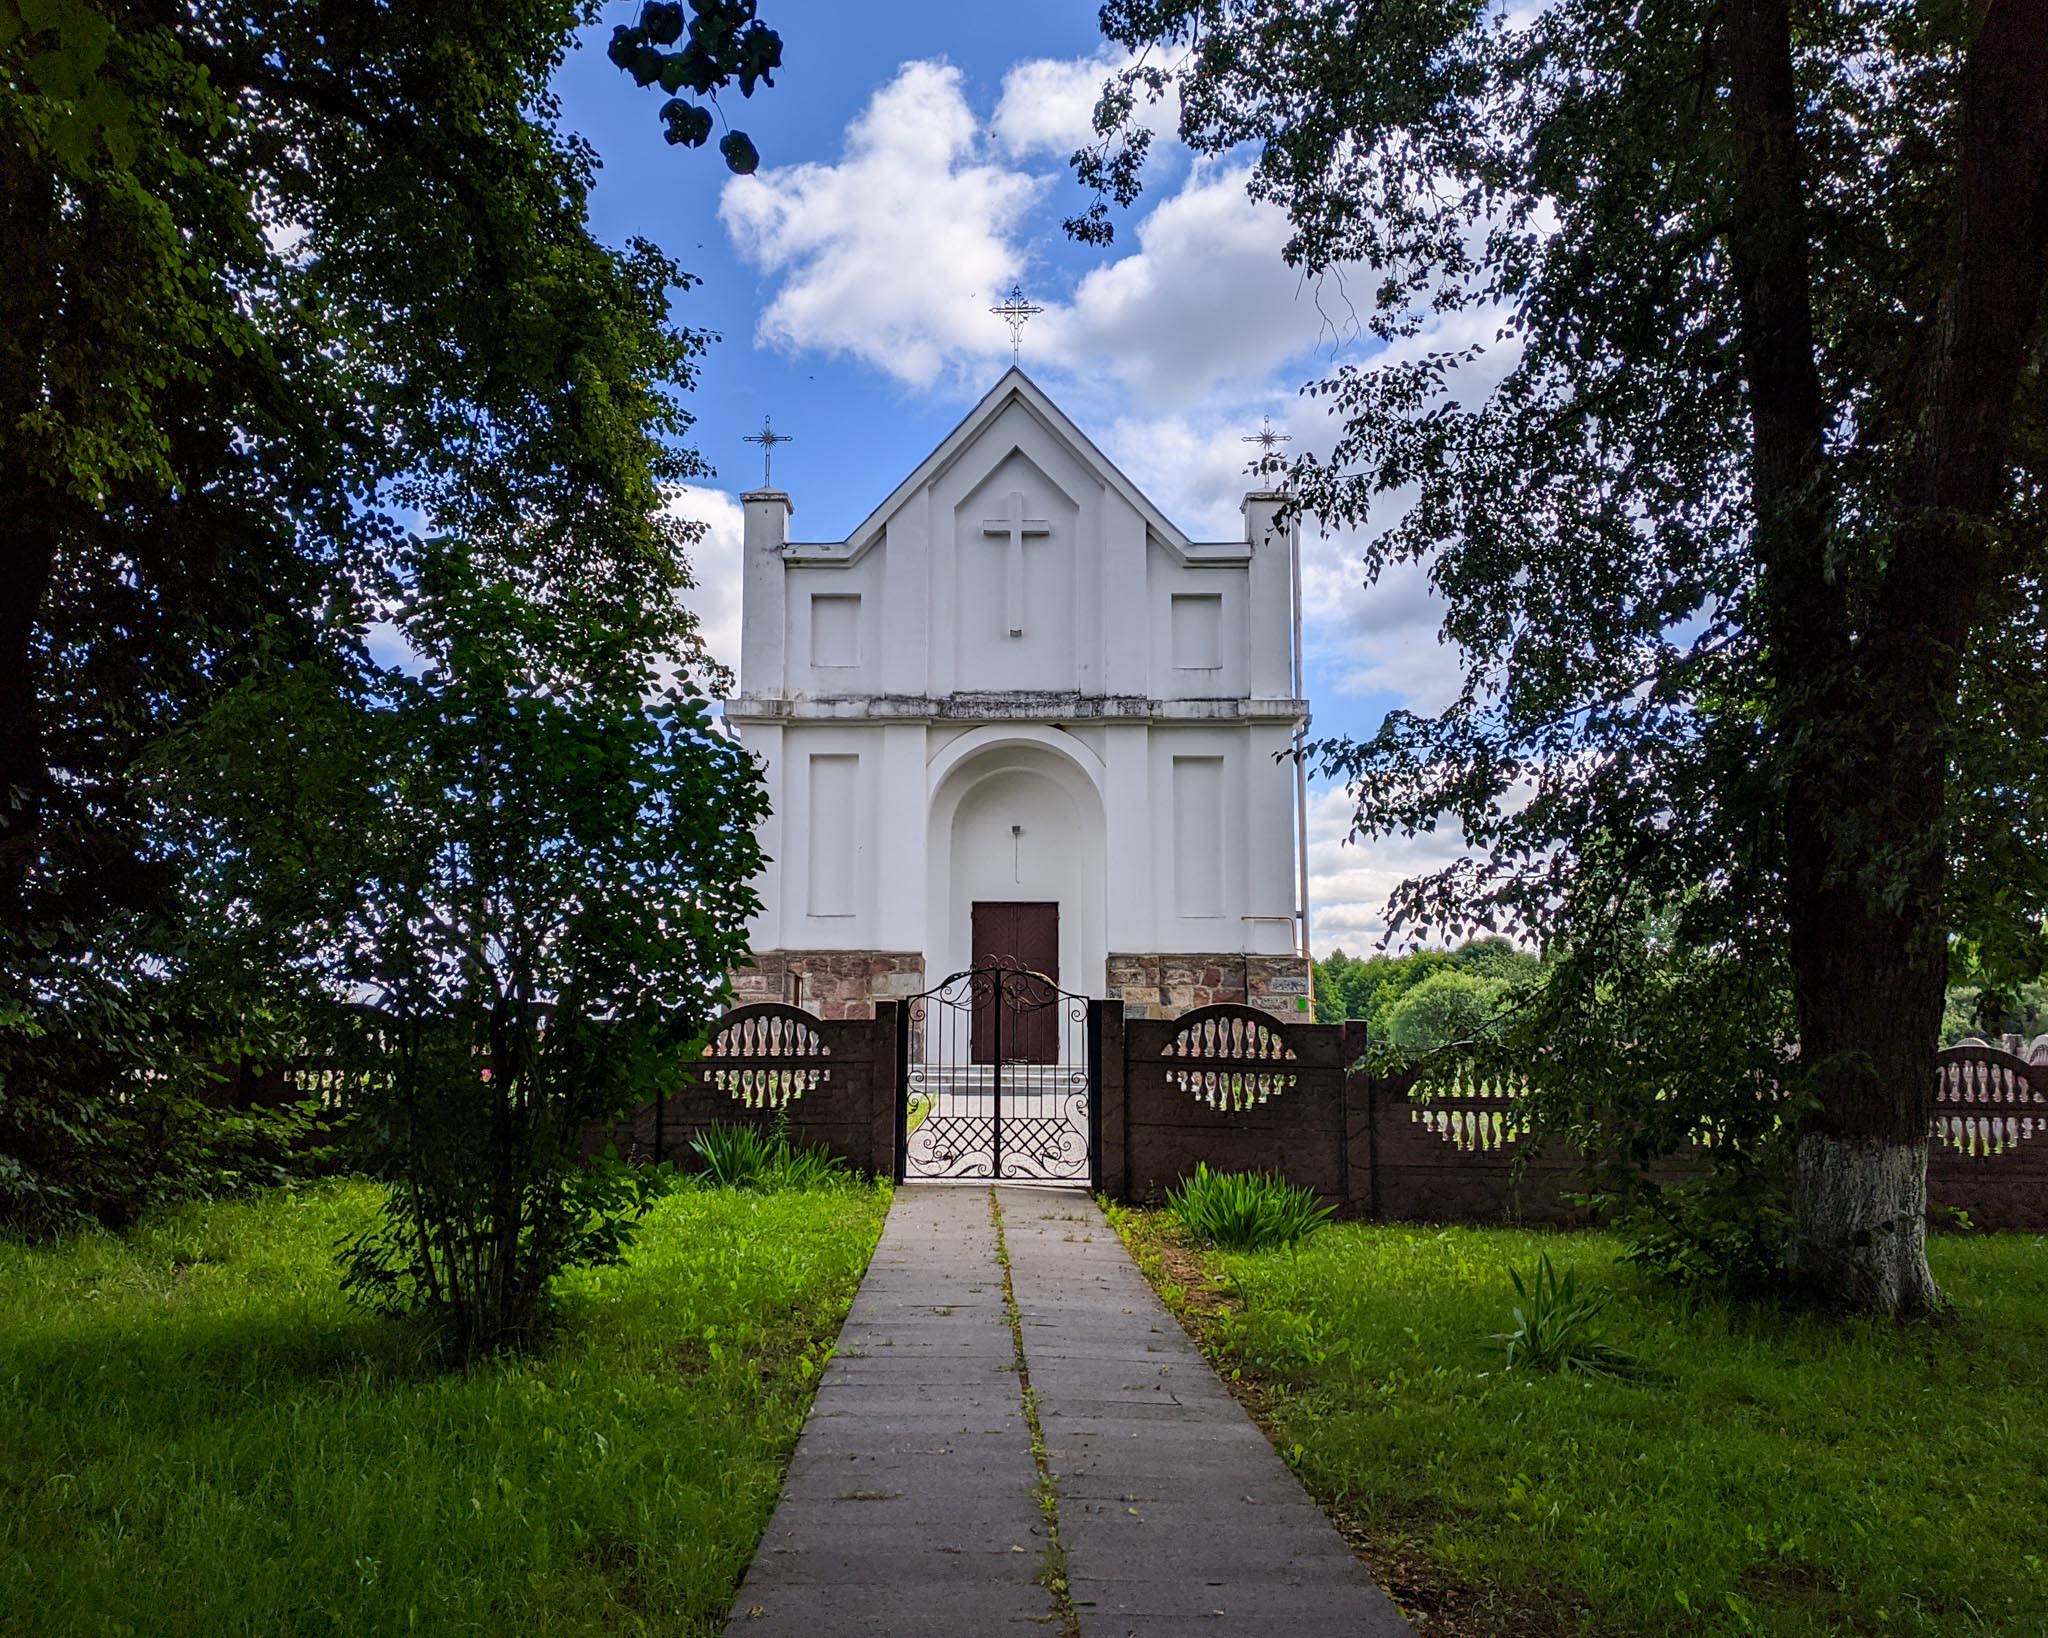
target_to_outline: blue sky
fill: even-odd
[[[756,178],[732,179],[714,152],[671,149],[661,139],[657,92],[638,90],[602,54],[612,26],[637,14],[638,5],[611,7],[558,78],[565,125],[592,141],[604,165],[591,205],[594,230],[612,243],[645,236],[704,282],[678,301],[679,320],[719,334],[688,407],[698,418],[695,443],[718,472],[679,503],[710,527],[697,556],[697,606],[714,649],[736,660],[739,492],[760,483],[760,450],[742,441],[768,416],[794,441],[776,451],[775,480],[793,496],[797,539],[843,538],[994,383],[1010,359],[1008,330],[985,310],[1016,280],[1049,310],[1025,331],[1023,365],[1174,520],[1200,539],[1234,535],[1250,434],[1268,414],[1304,447],[1328,447],[1330,428],[1298,389],[1337,361],[1369,355],[1331,292],[1304,287],[1279,259],[1285,223],[1245,200],[1241,162],[1194,159],[1166,134],[1136,209],[1119,217],[1112,247],[1071,243],[1060,222],[1087,202],[1066,166],[1113,57],[1097,31],[1094,5],[1052,0],[1016,9],[896,0],[853,8],[807,0],[763,0],[763,18],[784,34],[786,63],[774,89],[727,101],[725,117],[752,136],[763,158]],[[1362,587],[1356,540],[1310,533],[1304,544],[1308,682],[1318,733],[1370,733],[1390,706],[1437,707],[1455,686],[1455,657],[1437,642],[1438,610],[1418,575]],[[1348,847],[1342,791],[1317,790],[1311,801],[1311,893],[1317,950],[1373,944],[1389,887],[1446,856],[1445,838]]]

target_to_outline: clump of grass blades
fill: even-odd
[[[770,1129],[715,1123],[691,1139],[691,1148],[702,1163],[701,1179],[709,1186],[773,1191],[811,1189],[844,1180],[848,1176],[844,1160],[821,1147],[800,1147],[791,1142],[783,1120]]]
[[[1598,1320],[1607,1303],[1605,1295],[1581,1287],[1575,1268],[1559,1276],[1545,1251],[1527,1282],[1519,1270],[1509,1271],[1519,1301],[1512,1311],[1515,1328],[1494,1338],[1505,1345],[1508,1367],[1553,1372],[1567,1372],[1613,1380],[1642,1380],[1650,1374],[1636,1357],[1601,1341]]]
[[[1193,1175],[1167,1194],[1167,1207],[1195,1238],[1225,1250],[1259,1250],[1296,1244],[1328,1222],[1335,1213],[1310,1191],[1293,1186],[1277,1173],[1214,1173],[1202,1161]]]

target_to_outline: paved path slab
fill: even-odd
[[[1033,1488],[1037,1477],[986,1189],[927,1185],[901,1188],[799,1443],[779,1506],[734,1606],[731,1637],[1059,1633],[1061,1617],[1044,1585],[1046,1536]],[[1184,1634],[1291,1634],[1306,1638],[1397,1638],[1411,1630],[1157,1298],[1092,1200],[1079,1192],[998,1189],[1023,1350],[1053,1482],[1072,1602],[1082,1638],[1180,1638]]]
[[[1059,1521],[1073,1599],[1083,1638],[1166,1638],[1170,1635],[1294,1633],[1319,1638],[1395,1638],[1411,1629],[1160,1301],[1090,1197],[1004,1188],[998,1192],[1026,1358],[1049,1464],[1059,1489]]]
[[[1024,1410],[987,1192],[981,1188],[900,1188],[801,1437],[776,1511],[737,1595],[729,1632],[749,1638],[940,1638],[1057,1632],[1051,1595],[1041,1583],[1046,1532],[1034,1489],[1038,1476]]]

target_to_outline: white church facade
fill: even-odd
[[[1297,1015],[1307,1010],[1297,777],[1285,753],[1307,714],[1297,686],[1298,559],[1275,492],[1245,496],[1243,539],[1194,543],[1157,510],[1021,370],[1013,369],[845,541],[790,541],[791,498],[774,488],[744,494],[744,595],[739,688],[725,719],[763,764],[772,802],[750,966],[734,975],[736,1001],[783,1000],[829,1017],[870,1016],[875,999],[913,995],[990,956],[1046,973],[1069,991],[1122,1000],[1130,1016],[1168,1016],[1217,1000]]]

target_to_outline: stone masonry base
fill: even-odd
[[[1123,1001],[1126,1019],[1166,1019],[1215,1003],[1244,1003],[1298,1022],[1313,1022],[1309,967],[1301,956],[1232,953],[1160,954],[1126,954],[1108,956],[1106,996]]]
[[[902,999],[925,989],[923,957],[918,952],[783,950],[757,953],[750,964],[736,969],[732,976],[734,1005],[773,1001],[799,1006],[827,1020],[872,1019],[877,999]]]
[[[1313,1022],[1309,969],[1299,956],[1232,953],[1110,954],[1106,964],[1105,997],[1122,1000],[1127,1019],[1168,1019],[1213,1003],[1243,1003],[1297,1022]],[[734,1005],[771,1001],[800,1006],[828,1020],[873,1018],[875,1000],[913,997],[928,987],[923,958],[918,952],[781,950],[761,952],[733,974]]]

